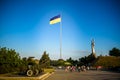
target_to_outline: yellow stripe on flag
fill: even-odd
[[[57,18],[55,19],[50,21],[50,24],[54,24],[60,22],[61,22],[61,18]]]

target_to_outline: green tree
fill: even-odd
[[[64,64],[64,66],[70,66],[73,65],[69,62],[65,61]]]
[[[82,57],[79,59],[79,63],[82,63],[79,65],[84,65],[88,64],[86,55],[85,57]]]
[[[83,65],[92,66],[96,59],[96,57],[92,54],[89,55],[84,57],[79,58],[78,65]]]
[[[65,61],[69,62],[71,65],[74,65],[74,61],[71,57]]]
[[[19,71],[19,67],[21,63],[21,60],[19,54],[13,49],[8,49],[5,47],[1,48],[0,49],[0,69],[1,69],[0,73],[6,73],[10,72]]]
[[[51,60],[50,63],[51,66],[58,66],[58,60]]]
[[[58,66],[64,66],[64,60],[62,59],[58,59],[57,64],[58,62]]]
[[[113,67],[120,67],[120,57],[110,56],[99,56],[96,60],[95,64],[93,65],[98,66],[102,66],[106,68]]]
[[[120,56],[120,50],[114,47],[113,49],[109,51],[109,55],[112,56],[117,56],[115,57]]]
[[[42,68],[46,68],[50,67],[50,60],[49,56],[46,52],[45,50],[44,52],[39,62],[39,63],[41,67]]]
[[[89,66],[94,64],[94,63],[96,59],[96,57],[92,54],[91,54],[87,56],[87,65],[89,65]]]
[[[77,60],[73,60],[70,56],[70,58],[66,60],[67,63],[68,61],[70,65],[75,65],[73,66],[79,65],[79,61]]]
[[[24,70],[27,70],[28,64],[27,58],[25,57],[23,57],[21,61],[20,68],[19,66],[20,72],[26,71]]]

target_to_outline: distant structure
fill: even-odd
[[[95,44],[94,39],[92,39],[91,44],[92,56],[93,54],[96,58],[95,47],[94,49]]]

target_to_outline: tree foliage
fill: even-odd
[[[74,64],[74,60],[70,57],[70,58],[66,60],[68,62],[72,64],[73,65]]]
[[[77,64],[78,66],[78,60],[75,60],[70,57],[70,58],[66,60],[66,61],[72,65],[76,66]]]
[[[59,64],[58,65],[58,60],[50,60],[50,65],[53,66],[58,66]]]
[[[102,66],[107,68],[112,67],[120,67],[120,57],[110,56],[99,56],[96,60],[95,66]]]
[[[120,56],[120,50],[114,47],[113,49],[109,51],[109,55],[112,56],[117,56],[115,57]]]
[[[46,68],[50,67],[50,60],[49,56],[46,52],[45,50],[44,52],[39,62],[39,63],[41,67],[42,68]]]
[[[79,65],[83,65],[92,66],[94,62],[96,59],[96,57],[92,54],[89,55],[81,58],[79,58]]]
[[[16,71],[19,71],[19,68],[21,64],[20,56],[19,55],[16,51],[12,49],[8,49],[5,47],[1,48],[0,49],[0,69],[1,69],[0,73],[4,73]]]
[[[66,62],[62,59],[60,59],[57,61],[59,67],[60,66],[64,66],[64,62]]]

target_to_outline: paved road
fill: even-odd
[[[94,71],[80,72],[81,73],[77,72],[66,72],[62,70],[55,70],[57,71],[46,79],[44,80],[120,80],[120,73],[116,73],[104,71]]]

